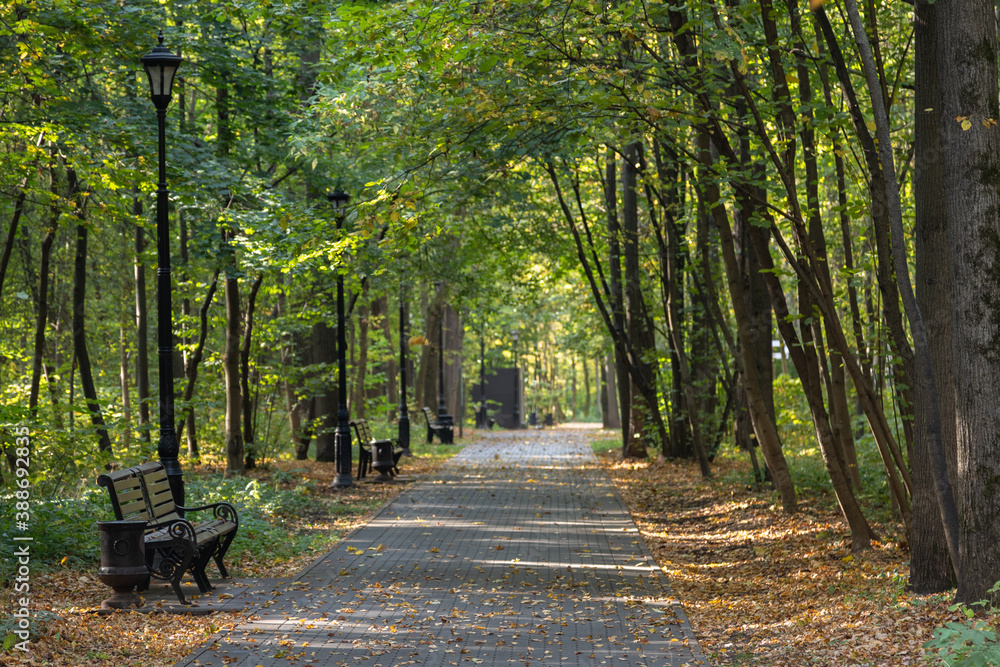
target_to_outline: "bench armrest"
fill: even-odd
[[[173,519],[164,522],[147,524],[147,531],[156,531],[166,529],[168,535],[173,538],[180,539],[193,543],[196,541],[196,533],[192,524],[185,519]]]
[[[238,514],[234,506],[227,502],[217,502],[195,507],[189,507],[177,506],[177,509],[184,512],[194,512],[211,509],[214,517],[232,522],[232,523],[239,524]]]

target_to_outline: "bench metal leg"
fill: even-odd
[[[227,570],[224,564],[223,559],[229,548],[237,532],[235,529],[222,537],[219,541],[213,557],[222,578],[229,578]]]
[[[189,570],[196,556],[195,549],[188,543],[158,547],[154,546],[147,549],[147,568],[159,578],[170,581],[175,594],[180,602],[184,605],[188,605],[180,586],[180,582],[185,572]],[[160,559],[158,567],[154,569],[154,554],[159,551]],[[200,589],[202,583],[198,582]]]

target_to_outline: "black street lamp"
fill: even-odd
[[[485,370],[485,318],[481,327],[480,353],[480,409],[477,418],[477,427],[483,429],[488,428],[486,399]]]
[[[335,443],[336,474],[331,486],[341,488],[353,486],[352,468],[352,445],[347,400],[346,377],[346,356],[347,352],[343,276],[342,272],[338,270],[337,289],[337,308],[338,320],[337,329],[338,351],[338,410]],[[341,231],[346,215],[346,208],[351,196],[338,189],[326,196],[333,206],[337,219],[337,229]]]
[[[435,286],[438,298],[438,313],[439,325],[438,348],[438,410],[437,419],[440,427],[438,432],[443,444],[451,444],[453,440],[453,427],[454,423],[452,415],[448,414],[445,399],[444,376],[444,305],[441,295],[442,281],[435,281]]]
[[[410,424],[406,394],[407,370],[407,339],[406,334],[407,328],[406,293],[401,277],[399,304],[399,336],[400,392],[398,427],[398,441],[403,450],[401,455],[406,456],[412,455],[410,448]]]
[[[181,466],[178,459],[179,445],[175,428],[171,278],[168,202],[169,195],[166,183],[166,151],[165,128],[166,110],[171,100],[174,76],[183,59],[163,46],[163,34],[160,30],[157,47],[141,58],[150,86],[151,99],[156,109],[158,128],[158,183],[156,204],[157,224],[157,321],[159,380],[159,427],[158,456],[165,469],[175,504],[183,506],[185,493]]]
[[[516,330],[512,332],[514,359],[514,388],[515,392],[513,413],[514,429],[521,429],[520,403],[520,383],[518,361],[518,351],[517,346],[519,334]]]

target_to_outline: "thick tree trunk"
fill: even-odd
[[[637,358],[636,371],[641,377],[640,382],[655,382],[652,365],[647,362],[653,344],[652,332],[647,325],[648,317],[642,291],[639,257],[637,181],[641,144],[631,143],[625,147],[622,159],[622,252],[624,260],[623,284],[625,296],[625,313],[628,336]],[[628,435],[623,446],[623,458],[647,458],[647,447],[653,444],[650,439],[652,423],[655,417],[651,412],[655,407],[647,404],[635,379],[630,377]]]
[[[937,3],[937,40],[940,90],[942,165],[945,176],[946,219],[961,221],[961,233],[949,233],[953,348],[959,500],[959,531],[958,600],[967,603],[986,598],[986,590],[1000,579],[1000,440],[1000,353],[1000,319],[996,316],[1000,303],[1000,181],[1000,138],[997,69],[997,38],[993,3],[988,0]]]
[[[950,468],[945,474],[955,476],[955,390],[952,364],[951,283],[949,271],[949,225],[945,203],[945,175],[941,155],[941,126],[940,89],[937,70],[936,15],[938,5],[919,0],[915,8],[915,73],[914,124],[915,132],[913,185],[915,205],[915,226],[916,298],[926,326],[941,415],[941,439]],[[915,593],[926,594],[947,590],[953,586],[953,571],[940,511],[934,489],[931,448],[927,435],[927,411],[920,409],[915,411],[914,440],[911,459],[913,482],[912,506],[913,520],[910,536],[910,585]],[[914,391],[916,405],[925,405],[930,399],[925,385],[917,382]]]

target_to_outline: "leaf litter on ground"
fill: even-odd
[[[713,666],[821,667],[927,665],[922,647],[945,622],[960,619],[960,612],[949,611],[954,591],[935,595],[918,595],[905,591],[910,559],[902,538],[875,543],[871,550],[851,554],[848,527],[829,499],[804,493],[800,497],[801,512],[790,516],[782,513],[776,494],[731,481],[750,479],[749,463],[717,458],[714,479],[703,480],[694,461],[621,461],[620,449],[602,453],[599,457],[689,617],[696,634]],[[873,523],[882,538],[900,533],[897,525]]]
[[[169,667],[194,650],[219,631],[233,628],[247,617],[246,612],[216,612],[208,616],[126,612],[103,616],[96,614],[102,600],[110,596],[111,590],[96,579],[96,565],[90,570],[66,568],[32,572],[30,586],[31,610],[34,616],[29,651],[0,651],[0,662],[3,666],[104,667]],[[334,464],[309,461],[276,461],[265,470],[251,471],[249,478],[289,488],[308,481],[312,497],[333,503],[317,503],[318,508],[339,505],[364,508],[356,512],[317,511],[298,516],[282,516],[283,526],[293,533],[323,533],[325,537],[309,550],[291,558],[278,561],[248,552],[229,563],[230,575],[239,578],[288,578],[304,568],[325,550],[332,548],[352,530],[367,523],[377,510],[403,491],[407,485],[360,483],[346,490],[329,490],[335,475]],[[443,462],[442,458],[415,456],[405,460],[401,467],[407,477],[415,478],[429,474]],[[0,594],[4,609],[13,609],[13,602],[22,595],[5,588]],[[211,467],[199,467],[198,473],[213,473]]]

